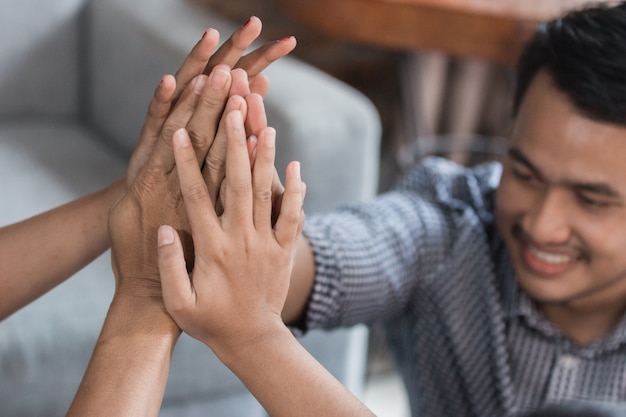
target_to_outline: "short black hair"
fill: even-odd
[[[539,71],[545,70],[553,81],[556,88],[568,97],[581,114],[594,120],[622,125],[626,125],[626,1],[606,3],[597,3],[578,10],[572,11],[561,17],[538,26],[533,38],[528,43],[519,58],[516,71],[516,84],[513,101],[513,116],[517,115],[522,100],[532,80]]]

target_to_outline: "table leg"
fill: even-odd
[[[430,136],[436,133],[440,119],[442,103],[445,92],[449,58],[445,54],[436,52],[407,53],[400,65],[400,77],[402,110],[400,128],[396,135],[394,150],[398,166],[403,170],[414,162],[413,148],[412,144],[419,136]]]

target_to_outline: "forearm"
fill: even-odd
[[[2,273],[0,277],[0,321],[71,276],[106,250],[109,245],[107,222],[110,207],[120,198],[124,190],[124,182],[120,180],[108,187],[26,220],[0,228],[0,262]]]
[[[119,417],[130,416],[134,417],[157,416],[161,405],[175,344],[180,334],[180,330],[165,311],[161,301],[156,299],[140,299],[135,297],[121,296],[113,300],[85,375],[67,416],[78,416],[83,417],[96,416],[101,417],[112,416]]]
[[[284,325],[280,324],[252,342],[237,346],[225,346],[215,349],[217,355],[242,381],[272,417],[289,416],[328,416],[374,416],[371,412],[318,362],[301,345]]]

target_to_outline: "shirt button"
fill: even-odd
[[[580,360],[574,356],[572,355],[567,354],[562,356],[559,359],[559,365],[562,369],[567,370],[571,370],[575,368],[579,365]]]

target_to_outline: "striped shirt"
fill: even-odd
[[[312,245],[316,262],[316,280],[308,308],[306,328],[329,328],[384,320],[390,348],[405,382],[414,416],[511,416],[550,404],[572,401],[610,402],[615,405],[626,400],[626,325],[623,321],[612,334],[585,347],[575,345],[537,311],[528,297],[518,288],[506,249],[494,223],[494,193],[500,179],[501,165],[494,163],[467,169],[441,159],[429,158],[412,170],[396,188],[372,201],[309,217],[304,232]]]

